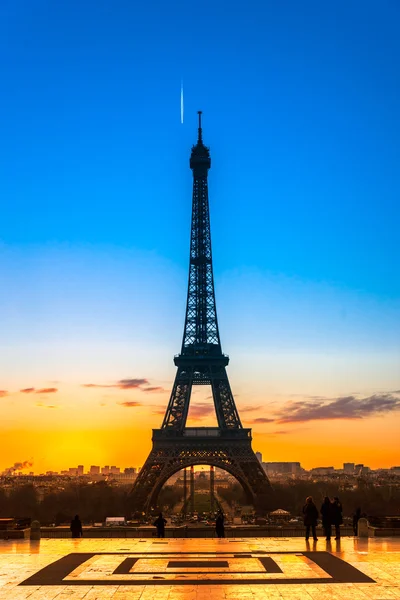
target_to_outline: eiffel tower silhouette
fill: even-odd
[[[243,428],[231,390],[226,370],[230,358],[222,352],[217,317],[213,273],[208,192],[208,171],[211,165],[209,149],[203,144],[201,118],[202,112],[198,111],[199,119],[197,144],[191,148],[190,167],[193,172],[193,190],[188,288],[186,313],[181,353],[173,358],[177,371],[171,395],[161,428],[153,430],[153,447],[138,476],[130,495],[129,502],[131,510],[147,512],[156,505],[158,495],[165,482],[177,471],[195,465],[205,464],[220,468],[232,474],[243,488],[249,502],[253,504],[258,513],[263,513],[270,507],[272,491],[269,481],[251,446],[251,429]],[[211,385],[218,427],[186,427],[192,389],[194,385]]]

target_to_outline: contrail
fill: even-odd
[[[184,120],[184,102],[183,85],[183,80],[181,80],[181,103],[180,101],[181,107],[181,124],[183,124]]]

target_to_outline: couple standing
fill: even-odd
[[[340,526],[343,522],[342,513],[342,505],[336,496],[332,502],[327,496],[325,498],[321,508],[322,523],[326,538],[330,542],[332,525],[335,525],[336,540],[340,540]],[[318,540],[316,533],[316,529],[319,512],[311,496],[308,496],[303,508],[304,520],[304,524],[306,528],[306,542],[309,538],[311,528],[314,541]]]
[[[331,501],[329,497],[325,497],[325,498],[321,507],[321,511],[322,523],[326,538],[327,541],[330,541],[331,537],[332,530],[332,526],[336,527],[335,528],[336,540],[340,540],[340,526],[343,522],[342,512],[343,512],[342,506],[337,496]]]

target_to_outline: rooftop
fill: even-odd
[[[400,538],[358,540],[353,538],[345,538],[328,546],[323,539],[312,545],[299,538],[197,539],[84,539],[42,540],[37,542],[22,540],[0,541],[0,600],[58,600],[75,599],[149,600],[155,597],[159,600],[192,600],[223,599],[260,600],[265,598],[295,600],[371,600],[400,598]]]

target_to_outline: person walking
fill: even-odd
[[[331,537],[332,519],[332,504],[329,497],[325,497],[320,510],[322,520],[322,524],[327,541],[330,541]]]
[[[335,535],[336,535],[335,539],[340,541],[340,525],[343,524],[343,519],[342,512],[343,514],[343,509],[342,505],[339,500],[338,497],[334,497],[332,505],[332,523],[335,527]]]
[[[82,537],[83,533],[82,529],[82,525],[78,515],[74,515],[76,516],[71,520],[70,529],[72,534],[72,538],[78,538]]]
[[[155,526],[157,530],[157,534],[158,538],[165,538],[165,526],[167,522],[165,518],[163,516],[161,512],[160,512],[158,517],[154,523],[154,527]]]
[[[357,536],[358,534],[358,522],[361,517],[361,508],[357,508],[353,516],[353,527],[354,535]]]
[[[215,528],[218,538],[224,538],[225,536],[224,522],[224,518],[223,511],[219,510],[217,515]]]
[[[303,508],[304,520],[304,524],[306,528],[306,534],[305,538],[308,542],[310,531],[310,527],[311,529],[314,541],[317,541],[318,539],[316,535],[316,528],[318,516],[319,515],[318,510],[311,496],[306,498],[306,502]]]

